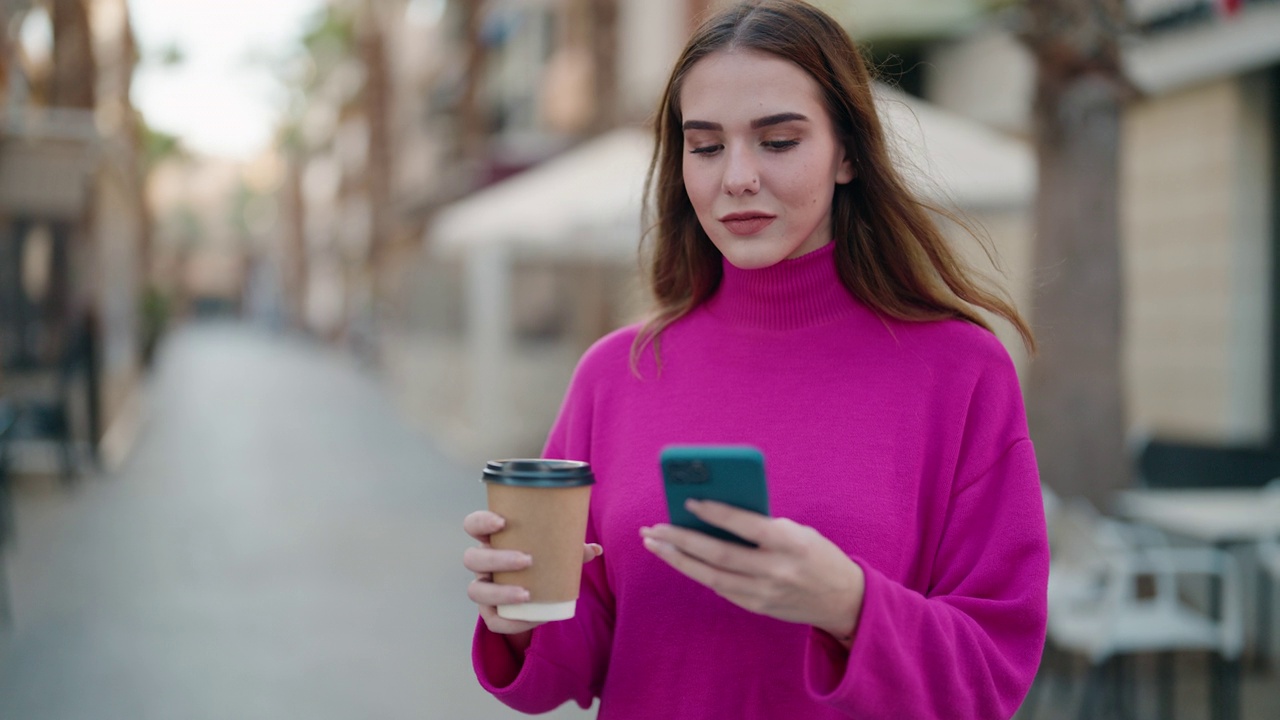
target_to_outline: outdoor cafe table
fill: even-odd
[[[1254,544],[1265,539],[1280,536],[1280,493],[1259,488],[1216,488],[1212,489],[1140,489],[1121,492],[1117,497],[1116,508],[1121,515],[1158,528],[1172,534],[1209,544],[1223,551]],[[1255,663],[1258,668],[1265,666],[1270,637],[1270,582],[1259,574],[1258,630]],[[1230,716],[1238,716],[1238,698],[1229,701],[1223,684],[1221,659],[1216,659],[1211,694],[1215,718],[1224,716],[1223,703],[1232,702],[1235,711]],[[1213,581],[1210,588],[1209,611],[1213,617],[1220,617],[1219,583]],[[1239,692],[1238,677],[1235,686]]]
[[[1280,537],[1280,491],[1259,488],[1183,489],[1140,489],[1121,492],[1118,496],[1116,507],[1119,513],[1131,519],[1156,527],[1169,533],[1209,544],[1223,550],[1252,545],[1266,539]],[[1258,612],[1258,660],[1263,659],[1270,640],[1270,602],[1269,581],[1259,576],[1260,601]],[[1216,615],[1218,599],[1215,593],[1210,599],[1211,609]]]
[[[1157,527],[1168,532],[1227,549],[1233,546],[1251,544],[1270,538],[1280,537],[1280,492],[1254,488],[1224,488],[1220,489],[1140,489],[1121,492],[1117,500],[1117,508],[1122,515]]]

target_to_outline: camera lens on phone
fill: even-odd
[[[671,476],[673,481],[680,484],[698,484],[707,482],[709,479],[709,473],[706,467],[702,462],[695,461],[681,463],[673,467],[671,471]]]

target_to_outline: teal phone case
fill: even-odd
[[[660,459],[670,519],[673,525],[693,529],[724,540],[754,547],[755,545],[723,529],[704,523],[684,508],[686,499],[714,500],[764,515],[770,514],[763,455],[757,448],[743,445],[676,445],[663,448]]]

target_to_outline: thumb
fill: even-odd
[[[583,564],[587,563],[602,555],[604,551],[601,545],[594,543],[590,543],[583,546]]]

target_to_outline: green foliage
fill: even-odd
[[[193,208],[185,204],[172,209],[169,215],[166,219],[166,223],[172,227],[172,231],[179,240],[179,252],[187,252],[200,246],[205,238],[205,230],[203,221]]]
[[[303,148],[303,138],[300,126],[297,122],[287,122],[279,127],[276,134],[276,145],[288,154],[300,152]]]
[[[340,64],[356,52],[356,36],[354,16],[350,10],[325,4],[307,19],[299,44],[301,49],[283,57],[257,59],[257,63],[269,66],[285,90],[287,98],[287,109],[276,134],[277,147],[293,152],[301,151],[304,144],[301,131],[302,118],[309,103],[310,96],[320,88]]]
[[[245,182],[241,181],[236,186],[229,211],[229,221],[242,238],[249,235],[248,208],[257,195]]]
[[[172,300],[170,295],[153,283],[149,283],[143,290],[139,303],[140,328],[144,363],[150,365],[159,341],[168,327],[172,313]]]
[[[140,148],[144,169],[148,172],[167,159],[185,157],[186,153],[178,136],[161,131],[151,127],[146,121],[142,114],[138,112],[137,117],[140,135]]]
[[[185,63],[187,58],[185,49],[180,45],[176,43],[170,43],[159,49],[155,52],[154,59],[156,63],[163,67],[170,68],[179,66]]]
[[[143,321],[144,329],[159,331],[165,327],[170,316],[171,300],[168,295],[155,284],[148,284],[143,291],[139,306]]]
[[[320,82],[342,59],[351,55],[355,48],[355,35],[354,20],[347,12],[330,5],[326,5],[311,17],[302,38],[302,45],[311,62],[313,70],[304,81],[304,88],[309,91],[318,86]]]

